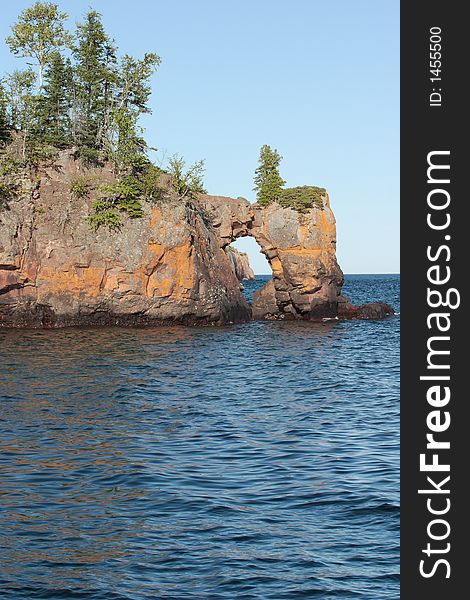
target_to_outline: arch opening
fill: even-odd
[[[268,281],[272,279],[272,269],[266,257],[262,252],[261,247],[254,237],[250,236],[242,236],[237,238],[224,249],[231,259],[233,269],[240,283],[240,287],[248,302],[251,304],[253,299],[253,294],[258,290],[265,286]]]
[[[266,257],[262,252],[261,247],[254,237],[250,236],[246,236],[242,237],[239,237],[233,242],[229,246],[236,249],[241,253],[245,253],[248,257],[250,265],[253,270],[255,275],[272,275],[271,267]]]

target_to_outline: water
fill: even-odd
[[[257,275],[255,280],[243,280],[243,292],[248,302],[251,304],[254,292],[261,288],[272,277],[267,275]]]
[[[5,599],[228,599],[399,599],[399,546],[398,446],[399,442],[398,365],[399,316],[380,322],[341,322],[311,323],[257,322],[228,328],[76,329],[53,331],[0,331],[2,379],[0,386],[0,598]],[[399,278],[395,276],[351,276],[345,290],[353,301],[385,299],[398,309]]]

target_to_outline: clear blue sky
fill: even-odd
[[[282,174],[288,186],[311,184],[328,188],[338,225],[338,259],[345,273],[390,273],[399,271],[399,0],[346,0],[239,0],[235,2],[220,0],[58,0],[59,7],[69,13],[71,26],[91,7],[102,13],[107,32],[115,38],[121,51],[138,56],[149,50],[162,56],[162,64],[154,78],[153,115],[145,119],[148,142],[160,150],[159,155],[181,153],[190,161],[206,158],[206,186],[209,193],[245,197],[253,202],[252,179],[260,146],[266,142],[283,154]],[[34,1],[3,2],[0,33],[3,40],[20,12]],[[4,43],[0,50],[2,72],[21,67],[21,61],[12,57]],[[256,272],[263,272],[263,263],[256,259],[252,261]]]

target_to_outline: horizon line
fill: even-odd
[[[350,272],[348,273],[344,273],[344,275],[400,275],[400,272]],[[260,275],[272,275],[272,273],[255,273],[254,272],[255,276]]]

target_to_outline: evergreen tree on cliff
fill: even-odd
[[[8,116],[7,109],[7,102],[5,90],[1,82],[0,83],[0,149],[7,143],[10,137],[10,129]]]
[[[257,192],[257,201],[260,205],[267,206],[272,203],[279,201],[285,182],[280,175],[279,171],[279,167],[282,157],[278,152],[267,145],[263,145],[260,151],[259,164],[255,172],[254,183],[255,185],[253,189]]]
[[[115,100],[114,95],[117,75],[116,70],[116,49],[112,40],[105,32],[99,13],[92,10],[87,14],[83,23],[77,25],[76,44],[73,50],[76,61],[76,74],[77,78],[76,99],[78,117],[75,129],[76,138],[79,145],[95,151],[102,149],[106,131],[109,126]]]
[[[150,80],[161,58],[153,53],[146,53],[141,60],[125,55],[118,64],[116,46],[103,27],[101,14],[91,9],[79,24],[73,37],[65,29],[66,13],[60,12],[55,3],[37,1],[33,6],[23,11],[11,29],[12,33],[6,40],[13,54],[19,57],[35,59],[39,67],[38,76],[31,68],[15,71],[4,79],[4,95],[0,99],[0,139],[7,140],[7,129],[19,131],[22,142],[22,160],[32,163],[54,149],[78,145],[82,159],[87,163],[98,164],[105,160],[112,160],[117,175],[121,177],[141,172],[148,167],[147,148],[139,122],[141,115],[150,112],[148,101],[151,93]],[[72,51],[71,58],[65,58],[61,50],[68,46]]]
[[[112,126],[107,128],[107,149],[117,168],[118,173],[122,174],[127,171],[139,171],[148,161],[146,157],[147,145],[143,136],[143,131],[138,124],[141,114],[151,113],[148,103],[151,92],[150,79],[161,60],[159,56],[153,53],[146,53],[142,59],[136,59],[126,54],[121,61],[118,75],[116,78],[115,107],[112,114]]]
[[[65,61],[57,51],[52,59],[45,73],[43,93],[40,99],[38,111],[38,133],[43,140],[57,147],[66,147],[72,143],[72,125],[71,121],[73,90],[73,78],[72,67],[69,61]]]

